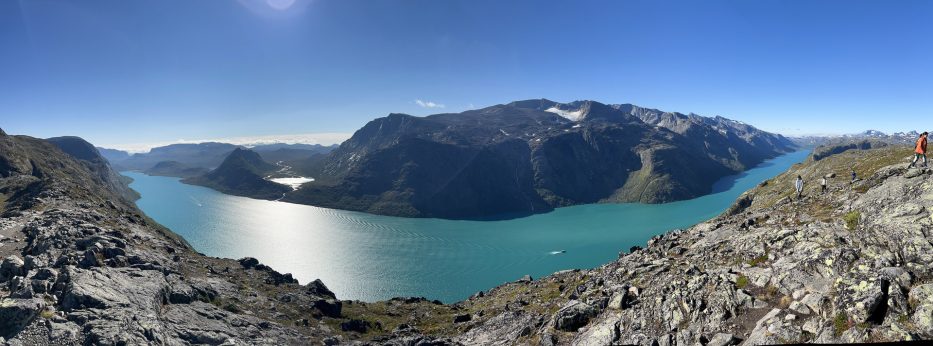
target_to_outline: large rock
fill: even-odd
[[[614,313],[602,317],[601,320],[577,335],[573,340],[572,345],[586,346],[591,345],[610,345],[618,343],[620,336],[620,325],[621,313]]]
[[[5,337],[10,337],[24,327],[35,318],[44,307],[45,303],[41,298],[26,299],[19,299],[3,298],[0,302],[0,336]]]
[[[3,259],[2,263],[0,263],[0,282],[8,280],[14,276],[20,276],[24,275],[24,267],[25,263],[21,258],[15,255],[11,255]]]
[[[477,326],[457,337],[458,342],[469,345],[513,345],[518,338],[530,334],[535,324],[535,316],[521,311],[506,311],[488,320],[483,324]]]
[[[597,313],[595,308],[585,303],[575,300],[569,302],[556,313],[554,317],[554,328],[560,330],[572,332],[587,324]]]
[[[68,310],[84,309],[91,308],[104,309],[118,307],[133,307],[143,313],[150,311],[157,311],[168,297],[168,284],[161,272],[126,268],[94,268],[88,269],[68,268],[66,275],[71,279],[65,291],[62,300],[62,308]]]
[[[923,284],[912,288],[909,293],[909,301],[917,306],[911,318],[911,320],[918,329],[929,336],[933,336],[933,284]]]
[[[307,292],[313,295],[324,297],[336,298],[336,295],[330,290],[324,284],[320,279],[317,279],[308,283],[305,287]]]

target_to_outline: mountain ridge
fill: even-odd
[[[564,104],[544,99],[518,101],[457,113],[443,113],[420,117],[395,113],[369,122],[318,164],[316,180],[285,196],[284,201],[389,215],[417,217],[468,218],[543,212],[567,205],[603,202],[630,202],[659,203],[691,198],[709,193],[713,183],[720,178],[750,168],[764,160],[792,150],[794,146],[788,139],[727,119],[694,116],[683,121],[683,126],[672,129],[665,127],[663,122],[647,123],[643,116],[687,117],[678,113],[667,113],[630,105],[608,105],[593,101],[577,101]]]

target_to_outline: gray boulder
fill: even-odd
[[[589,322],[591,318],[596,316],[597,312],[595,308],[585,303],[575,300],[569,302],[557,312],[554,318],[554,328],[559,330],[575,332],[581,327],[585,326]]]
[[[5,258],[0,265],[0,282],[8,280],[14,276],[20,276],[24,275],[24,267],[25,263],[21,258],[15,255],[12,255]]]
[[[10,337],[24,327],[34,319],[45,306],[45,302],[41,299],[37,298],[27,299],[3,298],[0,302],[0,336],[6,337]]]

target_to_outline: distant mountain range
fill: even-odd
[[[888,144],[905,145],[913,145],[920,135],[918,131],[887,133],[875,130],[868,130],[854,134],[819,136],[803,136],[791,138],[800,145],[808,146],[825,145],[837,145],[847,143],[854,143],[867,140],[870,141],[883,142]]]
[[[549,211],[556,207],[599,202],[630,202],[659,203],[693,198],[709,193],[715,181],[797,148],[791,140],[727,118],[668,112],[626,104],[604,104],[593,101],[558,102],[542,99],[520,101],[463,112],[418,117],[396,113],[371,121],[338,147],[278,144],[258,146],[249,150],[227,143],[176,144],[153,149],[148,153],[131,155],[112,150],[100,149],[117,169],[142,171],[150,174],[183,177],[183,182],[211,187],[225,193],[253,197],[380,214],[413,217],[470,218],[502,217]],[[292,174],[315,178],[295,191],[265,179],[267,175],[284,167]]]
[[[205,174],[210,171],[206,168],[200,167],[192,167],[176,161],[161,161],[150,168],[143,171],[143,173],[154,176],[161,176],[180,177],[182,178],[198,176]]]
[[[608,105],[593,101],[562,103],[542,99],[521,101],[458,113],[439,114],[423,117],[395,114],[371,121],[330,154],[308,165],[307,171],[316,172],[315,181],[285,196],[285,201],[381,214],[420,217],[471,218],[513,213],[531,213],[547,211],[556,207],[595,202],[634,202],[657,203],[686,199],[709,193],[714,181],[796,148],[793,142],[782,136],[765,132],[743,123],[724,118],[665,112],[628,104]]]
[[[124,151],[104,148],[97,148],[101,155],[107,159],[116,170],[132,170],[141,171],[154,175],[162,175],[180,177],[189,177],[218,167],[228,155],[236,149],[245,147],[226,143],[207,142],[195,144],[175,144],[154,148],[146,153],[130,154]],[[269,144],[255,146],[251,148],[269,162],[296,162],[296,165],[301,165],[303,161],[317,154],[325,154],[336,148],[336,145],[329,146],[302,144]]]

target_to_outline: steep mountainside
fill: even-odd
[[[107,185],[109,189],[120,193],[122,197],[133,199],[138,197],[136,192],[131,190],[125,186],[128,178],[122,176],[113,171],[108,162],[98,151],[93,145],[79,137],[70,136],[49,138],[46,141],[56,146],[61,150],[71,156],[78,159],[80,163],[88,167],[91,171],[96,173],[101,182]]]
[[[203,175],[181,180],[185,183],[209,187],[224,193],[262,199],[276,199],[281,197],[284,193],[293,190],[287,186],[263,179],[265,175],[277,169],[279,167],[266,162],[256,153],[247,149],[238,148],[231,152],[219,167]]]
[[[210,171],[208,169],[200,167],[191,167],[176,161],[164,161],[158,163],[149,169],[142,171],[146,174],[156,176],[165,176],[186,178],[204,175]]]
[[[454,114],[441,114],[424,117],[394,114],[370,122],[316,166],[319,174],[314,176],[317,180],[286,196],[286,201],[382,214],[424,217],[467,218],[512,213],[530,213],[546,211],[556,207],[595,202],[666,202],[699,196],[710,192],[713,183],[721,177],[749,168],[761,161],[792,149],[793,145],[785,138],[721,118],[707,118],[660,112],[628,105],[611,106],[588,100],[562,104],[546,100],[527,100]],[[677,124],[664,119],[677,119]]]

